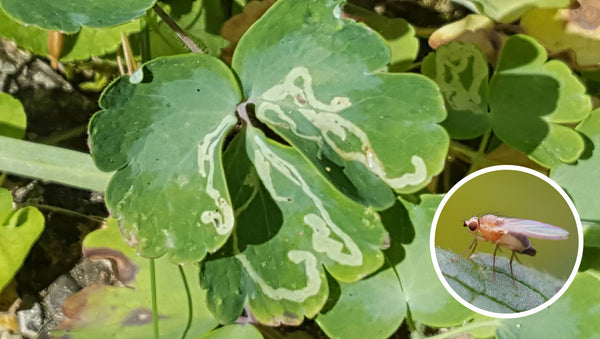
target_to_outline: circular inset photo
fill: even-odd
[[[564,191],[552,180],[540,173],[525,167],[504,165],[486,168],[469,175],[459,182],[445,195],[434,216],[431,234],[431,255],[437,275],[450,294],[465,306],[483,315],[499,318],[514,318],[530,315],[547,307],[559,298],[566,290],[574,278],[580,264],[583,248],[582,225],[573,203]]]

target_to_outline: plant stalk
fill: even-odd
[[[193,53],[197,53],[201,54],[205,52],[192,40],[175,21],[166,13],[164,11],[158,4],[153,5],[153,9],[160,18],[174,31],[177,36]]]

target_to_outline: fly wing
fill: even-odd
[[[519,233],[529,237],[542,239],[557,240],[568,239],[569,232],[559,227],[533,220],[520,219],[514,218],[504,218],[501,227],[504,231]]]

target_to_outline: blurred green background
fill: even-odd
[[[578,235],[576,221],[566,201],[550,184],[531,174],[513,170],[500,170],[479,175],[460,187],[447,202],[440,215],[435,234],[435,245],[459,254],[467,249],[474,237],[463,225],[464,221],[473,216],[480,216],[488,214],[525,219],[532,219],[560,227],[570,232],[568,240],[547,240],[528,237],[537,252],[536,256],[516,254],[521,263],[566,281],[571,273],[577,257]],[[476,252],[494,253],[495,244],[478,240]],[[497,255],[510,258],[511,250],[500,247]]]

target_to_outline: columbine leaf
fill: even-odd
[[[20,139],[24,137],[27,122],[27,118],[22,105],[18,99],[13,98],[10,94],[6,93],[0,92],[0,135]]]
[[[394,270],[387,265],[382,270],[362,280],[352,283],[339,283],[339,298],[333,301],[335,303],[331,309],[324,309],[316,320],[322,330],[332,338],[389,338],[398,328],[402,323],[406,315],[407,304],[403,293]]]
[[[470,139],[480,136],[489,128],[488,117],[488,64],[486,58],[478,47],[474,44],[455,41],[442,46],[434,53],[430,53],[423,61],[421,70],[423,74],[436,81],[444,96],[449,117],[442,123],[452,138],[461,139]]]
[[[525,153],[535,161],[547,167],[555,167],[564,162],[572,162],[578,158],[584,147],[583,140],[577,132],[561,124],[578,122],[586,117],[591,109],[591,100],[585,93],[585,88],[571,72],[565,64],[556,60],[546,62],[546,51],[533,39],[523,35],[514,35],[507,40],[502,50],[496,70],[490,82],[490,122],[495,134],[505,143]]]
[[[600,220],[600,209],[598,209],[597,193],[600,188],[600,109],[595,109],[587,119],[577,126],[576,130],[583,134],[586,138],[587,144],[586,151],[581,158],[574,164],[565,164],[554,169],[551,173],[551,178],[561,185],[569,195],[573,201],[578,211],[580,218],[590,220]]]
[[[0,0],[0,5],[10,16],[18,21],[35,25],[47,30],[55,30],[70,33],[77,33],[82,26],[97,28],[108,27],[124,23],[140,17],[154,4],[157,0],[107,0],[94,2],[91,6],[89,2],[77,0],[64,0],[58,4],[52,0],[33,0],[29,1],[11,0]]]
[[[399,214],[398,224],[395,228],[395,233],[390,232],[392,244],[403,244],[392,248],[385,254],[394,264],[397,272],[413,319],[420,321],[430,326],[439,327],[454,326],[462,323],[473,316],[473,312],[458,303],[445,289],[439,280],[433,266],[429,248],[431,224],[436,210],[441,200],[441,196],[431,195],[421,195],[419,204],[401,200],[401,204],[396,206],[399,210],[395,213]],[[391,225],[386,224],[389,230]]]
[[[386,235],[376,212],[352,201],[339,192],[295,150],[270,141],[258,130],[251,128],[232,141],[225,154],[226,170],[236,212],[238,224],[230,242],[220,251],[203,262],[202,284],[209,292],[208,304],[212,312],[221,322],[232,322],[238,317],[246,299],[251,314],[262,323],[270,325],[287,324],[300,324],[304,316],[313,317],[320,311],[327,299],[328,287],[323,267],[337,280],[349,282],[358,280],[382,266],[383,258],[380,248],[384,246]]]
[[[553,305],[538,313],[523,318],[503,320],[503,324],[497,331],[497,336],[502,339],[509,338],[552,337],[589,338],[597,336],[600,330],[600,322],[596,321],[600,318],[600,309],[597,302],[600,298],[600,281],[589,273],[578,273],[569,288]]]
[[[526,311],[534,308],[549,300],[562,286],[564,282],[529,267],[521,265],[517,262],[512,263],[515,282],[518,288],[514,288],[509,266],[508,258],[497,256],[495,265],[496,275],[496,282],[493,277],[493,256],[489,254],[479,253],[470,260],[464,258],[451,262],[460,256],[453,252],[436,248],[437,261],[444,276],[450,287],[466,301],[471,304],[487,311],[501,313],[513,313]]]
[[[121,44],[120,35],[121,31],[127,33],[139,30],[140,26],[138,20],[113,27],[107,28],[95,28],[83,27],[77,34],[64,36],[64,42],[60,60],[66,62],[76,60],[86,59],[92,56],[102,55],[115,50]],[[16,42],[22,48],[29,50],[38,55],[46,56],[49,54],[48,47],[48,32],[38,27],[30,25],[26,26],[12,19],[0,8],[0,35]]]
[[[425,186],[433,176],[441,171],[448,146],[448,138],[442,127],[436,124],[446,117],[442,100],[436,85],[425,77],[414,74],[389,74],[382,72],[390,57],[390,52],[384,42],[376,33],[353,21],[340,18],[339,1],[319,2],[301,0],[297,1],[279,1],[249,29],[238,45],[231,66],[238,73],[248,100],[255,104],[257,117],[282,136],[312,161],[341,191],[358,200],[381,209],[393,205],[394,197],[389,187],[398,192],[413,192]]]
[[[106,202],[113,215],[119,219],[125,238],[145,256],[158,257],[168,251],[174,262],[198,261],[204,257],[207,251],[214,252],[225,242],[234,225],[233,210],[230,203],[221,162],[221,150],[224,137],[237,121],[232,112],[241,98],[234,75],[223,63],[209,56],[187,55],[158,59],[150,62],[132,76],[121,78],[105,91],[100,103],[103,110],[96,114],[90,123],[90,144],[93,158],[100,169],[106,171],[117,170],[106,191]]]
[[[42,232],[44,227],[44,217],[35,207],[27,207],[14,211],[12,209],[12,195],[5,189],[0,187],[0,288],[0,292],[12,279],[25,260],[30,249]]]
[[[116,277],[124,286],[91,285],[66,299],[63,308],[66,318],[59,326],[59,330],[66,330],[71,338],[105,338],[113,336],[124,338],[151,338],[153,333],[150,261],[137,255],[135,250],[126,244],[119,231],[116,220],[111,218],[107,222],[107,227],[95,231],[86,236],[83,243],[83,255],[91,260],[110,260],[115,269]],[[190,337],[196,338],[217,325],[216,321],[210,314],[205,305],[205,292],[201,290],[198,283],[197,266],[191,265],[180,267],[172,264],[167,258],[155,259],[158,314],[160,337],[169,338],[180,338],[185,332]],[[189,291],[191,305],[187,304]],[[186,328],[189,319],[190,327]]]

